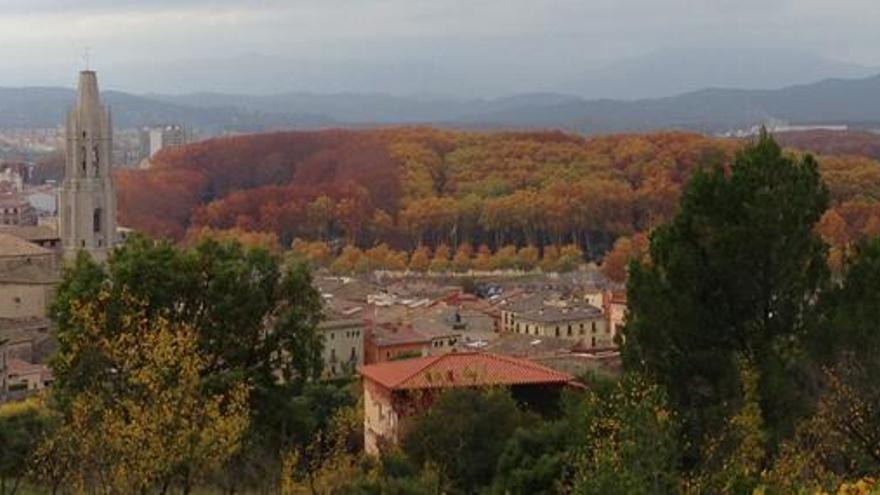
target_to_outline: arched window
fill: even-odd
[[[93,232],[97,233],[101,232],[102,228],[102,212],[101,208],[95,208],[93,216]]]

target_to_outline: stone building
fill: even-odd
[[[508,387],[514,398],[534,406],[557,401],[561,390],[572,382],[572,376],[545,367],[526,360],[480,352],[456,352],[446,354],[367,365],[360,368],[364,390],[364,446],[367,453],[375,455],[399,442],[409,420],[428,408],[437,394],[452,388]]]
[[[77,98],[74,108],[68,114],[66,128],[66,155],[65,174],[59,198],[60,231],[65,259],[73,259],[80,250],[88,252],[97,260],[103,261],[116,242],[116,216],[115,194],[112,177],[112,128],[109,110],[100,103],[96,72],[80,71]]]
[[[55,252],[10,234],[0,233],[0,318],[46,318],[59,278]]]
[[[603,310],[584,301],[572,300],[552,300],[537,294],[512,303],[501,310],[503,329],[507,332],[538,337],[549,337],[575,341],[584,349],[608,348],[614,345],[607,317]]]
[[[45,225],[28,225],[26,226],[0,226],[0,233],[12,235],[31,243],[56,252],[60,252],[61,246],[61,240],[55,229]]]
[[[323,349],[324,376],[330,378],[354,373],[358,366],[364,364],[364,350],[365,328],[363,320],[359,319],[330,319],[319,324],[317,330],[322,335],[324,344]]]
[[[371,323],[366,330],[365,352],[364,363],[369,364],[415,357],[427,356],[431,351],[432,338],[414,330],[411,324],[400,322]]]
[[[0,196],[0,225],[5,226],[33,226],[37,225],[38,221],[37,211],[25,197],[16,194]]]

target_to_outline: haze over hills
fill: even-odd
[[[639,99],[668,97],[707,88],[777,89],[801,83],[819,81],[830,78],[857,78],[868,77],[880,72],[877,68],[839,61],[813,53],[790,48],[762,45],[751,46],[715,43],[707,45],[692,45],[658,50],[644,55],[620,59],[598,67],[585,76],[579,77],[562,86],[565,92],[591,99],[609,98],[616,99]]]
[[[794,124],[846,124],[856,127],[870,127],[880,124],[880,75],[871,77],[852,79],[832,79],[773,90],[727,89],[705,89],[670,97],[634,100],[588,100],[574,96],[552,93],[531,93],[491,99],[463,99],[436,97],[407,97],[382,94],[335,94],[289,93],[267,96],[198,93],[182,95],[136,95],[108,90],[105,98],[112,108],[116,127],[169,123],[180,123],[209,134],[227,131],[243,132],[281,129],[380,124],[431,124],[467,127],[560,128],[585,134],[672,128],[709,132],[718,132],[778,121]],[[73,91],[59,88],[0,88],[0,125],[23,127],[55,126],[61,124],[64,111],[73,101]]]
[[[178,123],[189,127],[202,129],[210,134],[227,130],[243,131],[264,129],[268,127],[311,127],[331,124],[327,118],[313,115],[303,115],[290,112],[260,112],[230,105],[219,105],[208,107],[190,106],[117,91],[103,91],[102,100],[111,107],[114,126],[124,128],[166,123]],[[0,88],[0,126],[13,127],[55,127],[63,124],[66,112],[73,104],[76,95],[73,89],[53,87],[26,87],[22,88]]]

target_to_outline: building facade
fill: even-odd
[[[169,147],[185,145],[188,142],[187,133],[184,127],[180,125],[163,125],[165,126],[149,127],[143,128],[140,133],[141,155],[142,159],[147,159],[152,158],[159,150]]]
[[[7,226],[34,226],[38,224],[37,211],[29,201],[25,198],[16,194],[0,196],[0,225]]]
[[[90,253],[95,260],[103,261],[116,243],[116,204],[112,176],[112,128],[109,110],[100,103],[96,73],[92,71],[81,71],[79,78],[77,98],[74,108],[68,114],[66,126],[66,155],[65,174],[59,197],[60,233],[65,258],[72,260],[80,250]]]
[[[359,371],[363,379],[364,401],[364,447],[368,454],[376,455],[398,443],[409,419],[430,407],[436,394],[454,388],[507,387],[515,398],[528,396],[529,402],[536,405],[545,401],[557,401],[562,388],[570,384],[573,379],[570,375],[550,369],[526,360],[480,352],[458,352],[440,355],[362,366]]]
[[[430,355],[432,338],[414,330],[411,324],[406,324],[399,322],[378,324],[372,323],[368,326],[366,335],[364,363],[369,364],[415,357]]]
[[[364,348],[365,330],[363,320],[357,319],[324,320],[317,328],[323,339],[323,358],[324,368],[323,375],[328,378],[353,374],[359,366],[364,363]]]
[[[551,303],[540,298],[530,298],[504,308],[501,313],[503,328],[507,332],[544,338],[557,338],[575,342],[583,349],[607,348],[613,346],[613,338],[607,317],[603,310],[588,303],[580,301],[555,301]]]

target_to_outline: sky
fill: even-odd
[[[84,67],[86,50],[91,68],[98,70],[104,87],[141,93],[179,93],[205,91],[263,94],[291,91],[330,92],[375,92],[413,95],[500,96],[520,92],[561,91],[591,96],[642,97],[718,84],[769,86],[801,82],[805,78],[861,75],[880,65],[879,1],[873,0],[251,0],[0,0],[0,86],[73,86],[76,71]],[[651,67],[655,77],[676,79],[668,85],[628,84],[628,80],[645,78],[638,68]],[[764,69],[781,61],[793,64],[778,69],[779,75]]]

